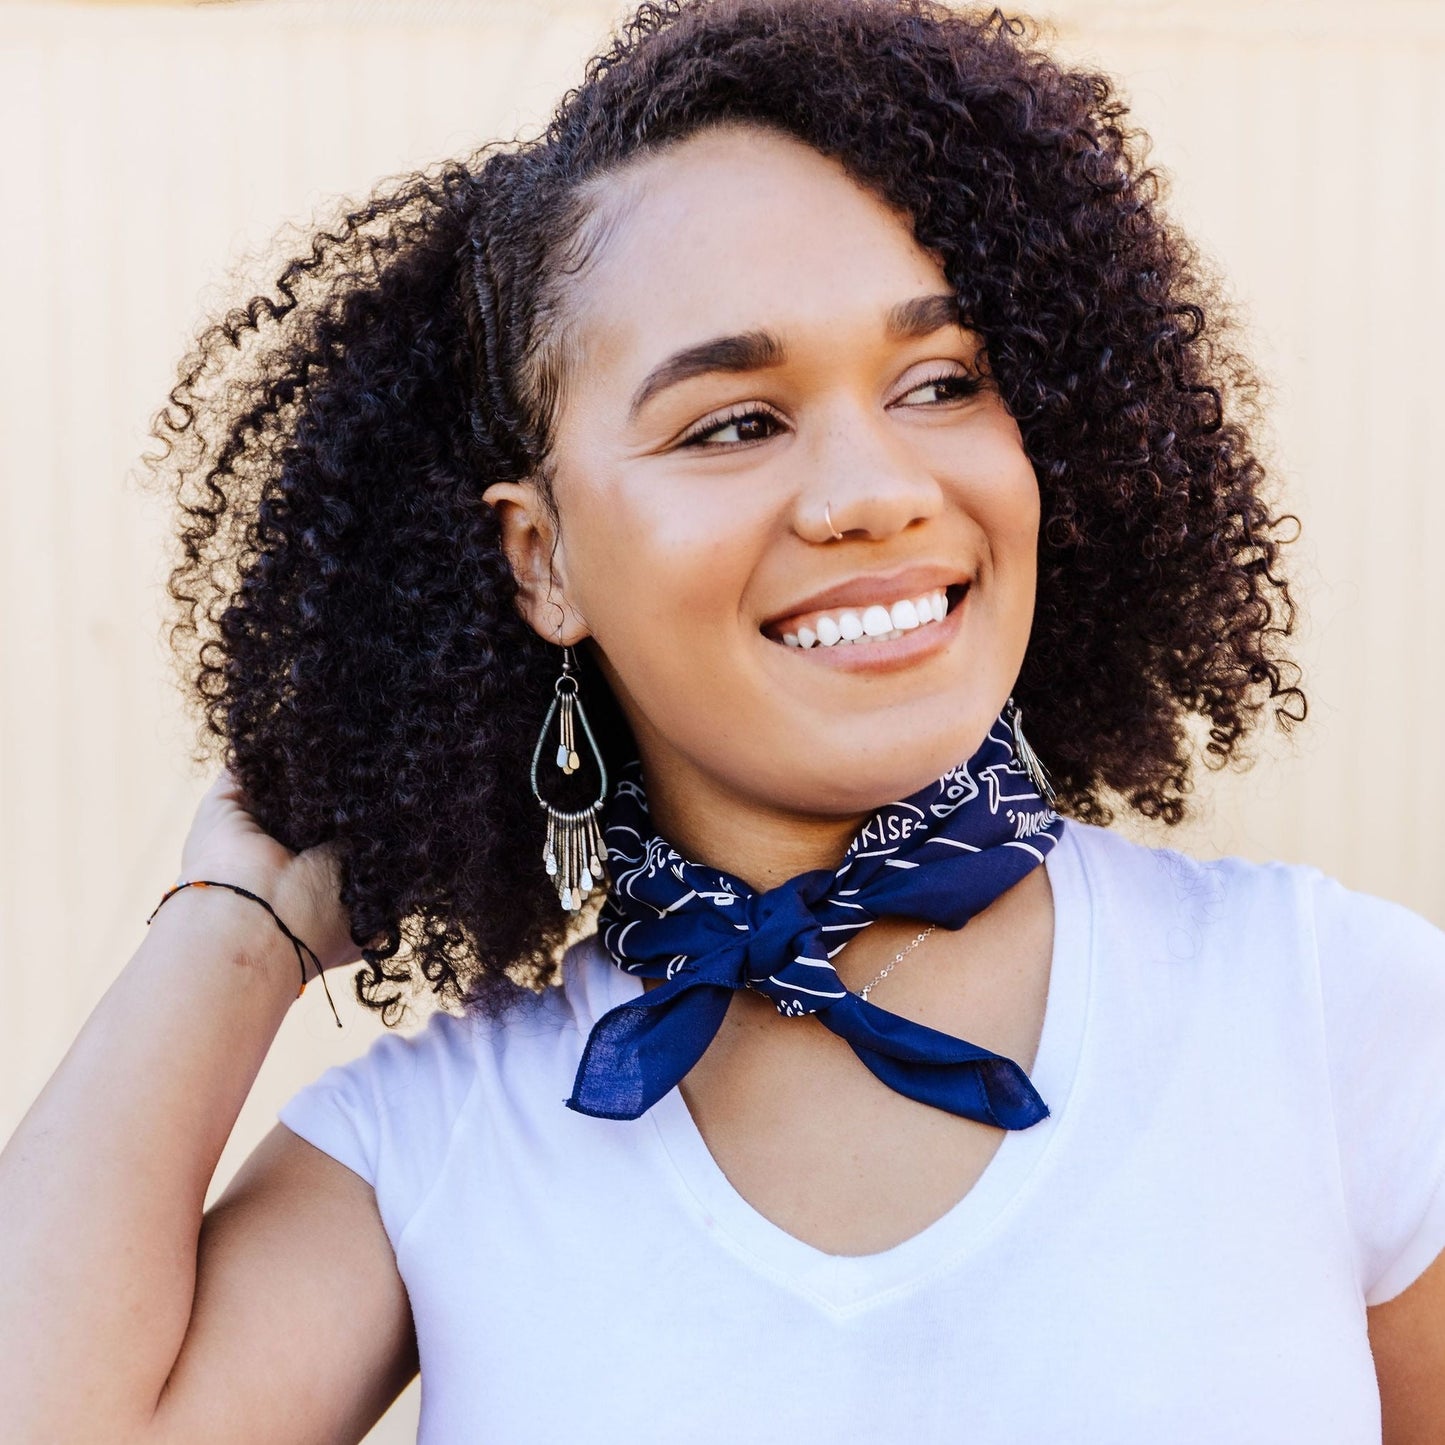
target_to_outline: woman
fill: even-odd
[[[1304,716],[1284,644],[1295,616],[1249,425],[1252,372],[1224,340],[1195,253],[1164,217],[1108,81],[1041,53],[1018,21],[893,0],[687,1],[642,8],[537,138],[386,187],[203,340],[158,430],[180,461],[185,554],[171,582],[208,723],[228,748],[151,929],[0,1160],[7,1414],[22,1441],[357,1440],[421,1367],[423,1440],[1368,1441],[1413,1442],[1445,1431],[1445,1195],[1445,1094],[1432,1063],[1445,1019],[1445,937],[1418,916],[1301,867],[1196,861],[1109,832],[1115,804],[1178,822],[1196,758],[1229,763],[1261,711]],[[219,1153],[301,976],[361,959],[357,996],[392,1019],[415,972],[461,1005],[303,1088],[209,1214],[200,1208]]]

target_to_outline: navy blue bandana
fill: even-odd
[[[1061,837],[1065,820],[1047,805],[1021,762],[1006,708],[974,755],[916,794],[881,808],[860,828],[836,870],[812,869],[760,894],[732,875],[685,860],[651,825],[638,763],[626,767],[605,812],[603,830],[613,884],[601,913],[599,935],[608,954],[626,972],[667,981],[599,1017],[587,1039],[567,1107],[603,1118],[636,1119],[686,1075],[712,1041],[735,989],[749,987],[771,998],[784,1016],[813,1015],[848,1043],[877,1078],[909,1097],[959,1115],[1009,1129],[1027,1128],[1050,1112],[1016,1062],[881,1008],[845,988],[830,960],[856,933],[883,915],[906,916],[956,931],[1039,864]]]

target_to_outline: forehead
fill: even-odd
[[[939,262],[915,242],[908,219],[849,176],[840,164],[792,138],[753,126],[711,128],[641,160],[603,188],[593,220],[599,240],[573,294],[573,334],[581,353],[598,366],[646,365],[653,354],[714,335],[765,327],[780,333],[866,318],[876,328],[890,305],[913,293],[946,288]]]

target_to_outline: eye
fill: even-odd
[[[678,446],[703,448],[708,447],[725,448],[763,439],[772,433],[760,431],[758,421],[777,426],[777,418],[770,412],[753,407],[740,407],[720,417],[709,420],[685,435]],[[738,433],[731,441],[704,443],[703,439],[729,429]]]
[[[966,398],[976,394],[983,389],[984,383],[981,377],[947,370],[926,379],[912,386],[904,396],[911,396],[916,392],[931,388],[943,394],[941,399],[936,397],[933,402],[927,404],[937,405]]]
[[[753,406],[744,405],[704,422],[684,436],[677,446],[699,449],[727,449],[766,439],[781,423],[772,412]],[[943,371],[914,385],[905,395],[909,396],[929,388],[944,394],[926,405],[941,405],[968,398],[982,390],[985,383],[981,377],[953,371]],[[707,441],[706,439],[731,429],[736,435],[731,439]]]

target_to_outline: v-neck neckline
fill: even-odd
[[[1069,825],[1045,861],[1054,902],[1054,934],[1044,1017],[1031,1079],[1051,1113],[1027,1129],[1008,1131],[971,1189],[941,1216],[909,1238],[881,1252],[861,1255],[833,1255],[792,1235],[761,1213],[737,1191],[709,1150],[677,1086],[665,1093],[638,1123],[645,1128],[649,1119],[657,1142],[705,1225],[745,1262],[838,1315],[853,1314],[908,1289],[981,1246],[1026,1197],[1054,1143],[1072,1116],[1094,966],[1093,913],[1077,825]],[[596,1015],[643,993],[643,979],[616,967],[593,938],[592,966],[603,969],[603,1009]]]

